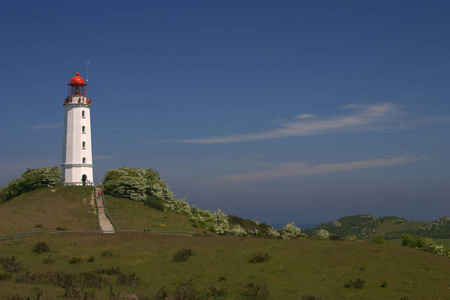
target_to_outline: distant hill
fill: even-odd
[[[352,216],[347,216],[331,222],[325,223],[313,228],[303,230],[303,232],[309,235],[313,235],[318,229],[325,229],[333,235],[342,236],[355,235],[359,238],[366,239],[382,234],[385,239],[398,239],[404,233],[417,237],[426,237],[447,239],[450,238],[450,217],[445,217],[431,222],[419,221],[409,221],[403,218],[390,216],[382,217],[377,217],[369,215],[356,215]]]

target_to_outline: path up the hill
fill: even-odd
[[[102,189],[97,187],[96,186],[95,191],[96,202],[98,214],[98,221],[102,232],[106,234],[112,233],[116,233],[113,226],[110,221],[107,217],[105,212],[105,208],[103,198],[103,193],[99,196],[98,192]]]

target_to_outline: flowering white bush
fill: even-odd
[[[240,236],[245,236],[247,234],[244,228],[238,224],[229,232],[233,235]]]
[[[317,237],[323,240],[329,239],[330,234],[327,230],[323,229],[321,229],[317,231],[316,234]]]
[[[358,241],[358,237],[357,236],[353,234],[354,235],[348,235],[345,239],[348,241]]]
[[[258,236],[260,233],[261,232],[257,229],[252,228],[248,230],[248,234],[254,236]]]
[[[290,222],[281,229],[281,237],[284,239],[288,239],[295,238],[301,235],[301,229],[297,227],[296,227],[294,222]]]
[[[279,231],[272,227],[269,227],[267,230],[267,235],[271,238],[272,238],[276,239],[281,237],[280,233],[279,232]]]
[[[157,172],[151,169],[144,169],[122,167],[118,169],[108,170],[105,176],[105,180],[104,189],[105,193],[118,197],[124,197],[136,201],[146,201],[147,196],[152,196],[166,205],[173,201],[173,195],[166,183],[162,180]]]

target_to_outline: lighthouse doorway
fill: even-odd
[[[84,187],[86,184],[87,179],[87,175],[85,174],[82,175],[82,181]]]

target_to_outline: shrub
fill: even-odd
[[[60,226],[55,228],[57,229],[55,230],[62,231],[69,231],[70,229],[66,227],[62,227]]]
[[[350,280],[348,283],[344,284],[344,287],[349,288],[362,289],[366,281],[360,278],[359,278],[355,280],[356,281]]]
[[[301,229],[297,227],[296,227],[294,222],[290,222],[281,229],[281,237],[284,239],[288,239],[295,238],[301,236]]]
[[[103,286],[108,280],[103,276],[95,272],[91,271],[92,272],[83,272],[79,274],[79,281],[83,286],[88,287],[94,287],[98,288]]]
[[[111,251],[107,250],[105,250],[101,253],[101,257],[111,257],[113,255]]]
[[[387,287],[388,283],[388,282],[389,281],[385,280],[381,282],[380,287],[384,288]]]
[[[22,174],[21,178],[18,178],[9,182],[7,186],[0,188],[0,202],[4,202],[16,197],[24,193],[32,191],[41,187],[50,186],[54,186],[60,183],[62,179],[62,171],[57,167],[45,167],[41,169],[28,169]]]
[[[375,236],[373,239],[373,242],[381,244],[384,244],[385,240],[384,242],[383,235],[377,235],[379,236]]]
[[[89,262],[94,262],[95,258],[94,256],[90,256],[87,260]]]
[[[175,291],[174,296],[175,299],[179,299],[194,300],[199,299],[198,294],[198,293],[194,288],[192,284],[192,279],[183,279],[178,286]]]
[[[222,289],[214,285],[210,285],[212,286],[207,290],[206,295],[207,298],[211,298],[222,297],[226,296],[227,292],[225,289]]]
[[[269,295],[269,291],[265,285],[263,284],[256,284],[252,282],[248,282],[245,286],[245,291],[241,294],[247,299],[253,299],[257,300],[262,299],[267,299],[268,295]]]
[[[32,251],[40,254],[41,253],[49,252],[50,250],[50,248],[48,244],[44,242],[37,242],[33,247]]]
[[[125,285],[132,286],[136,285],[140,282],[139,277],[135,274],[137,273],[127,274],[122,273],[118,275],[117,279],[117,283],[121,285]]]
[[[2,281],[10,279],[12,277],[12,273],[6,272],[2,273],[0,273],[0,281]]]
[[[227,280],[227,276],[226,275],[222,275],[218,277],[218,281],[226,281]]]
[[[44,265],[45,264],[50,264],[55,263],[55,260],[50,257],[46,258],[43,260]]]
[[[407,246],[429,252],[448,257],[450,257],[450,250],[445,248],[443,245],[440,245],[430,238],[416,238],[412,237],[407,234],[403,234],[402,237],[402,244],[403,246]]]
[[[188,258],[194,254],[194,252],[192,249],[188,249],[184,248],[176,252],[173,258],[173,261],[178,262],[182,262],[187,261]]]
[[[350,241],[358,241],[358,237],[355,235],[354,234],[346,236],[345,240]]]
[[[164,211],[165,207],[164,202],[160,199],[158,199],[152,196],[147,196],[146,201],[145,199],[144,204],[150,207],[160,211]]]
[[[335,241],[340,241],[344,239],[344,238],[338,235],[334,235],[332,233],[329,237],[330,240]]]
[[[268,237],[275,239],[277,239],[281,237],[281,236],[278,230],[274,229],[276,228],[269,227],[267,230],[267,233]]]
[[[97,269],[95,272],[99,274],[112,275],[118,275],[123,273],[120,267],[112,267],[108,269]]]
[[[7,272],[14,273],[18,273],[23,270],[24,270],[24,268],[20,262],[16,260],[15,256],[10,257],[12,258],[6,258],[0,257],[0,264],[1,264],[3,269]]]
[[[325,240],[329,239],[330,234],[327,230],[323,229],[319,229],[316,233],[316,236],[320,239]]]
[[[80,257],[73,257],[69,260],[69,264],[78,264],[82,262],[82,258]]]
[[[30,271],[26,270],[28,271],[16,275],[16,282],[21,283],[33,284],[40,279],[40,275],[37,273]]]
[[[248,262],[251,263],[260,263],[268,261],[271,259],[271,255],[268,253],[263,254],[261,253],[257,253],[259,254],[254,254],[249,258]]]
[[[152,299],[155,300],[166,300],[170,299],[168,291],[163,287],[162,287],[157,291],[155,292]]]
[[[238,236],[245,236],[247,233],[243,227],[241,225],[237,224],[238,225],[235,225],[231,231],[231,234]]]
[[[42,224],[39,224],[35,225],[35,228],[41,228],[44,226]]]

